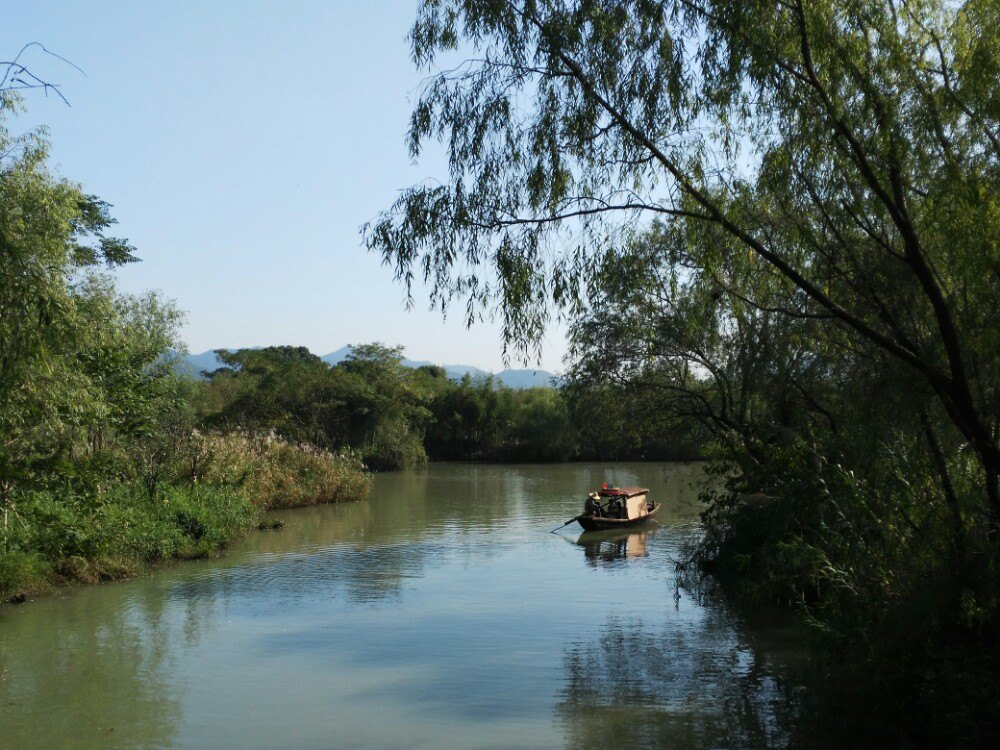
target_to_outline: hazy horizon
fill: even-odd
[[[311,0],[272,4],[178,2],[159,6],[107,0],[85,4],[43,0],[9,7],[0,34],[0,55],[9,60],[28,42],[39,42],[85,71],[86,75],[35,48],[22,61],[44,78],[59,85],[72,106],[37,91],[26,92],[27,112],[9,124],[17,132],[45,124],[52,140],[52,163],[60,174],[112,204],[118,233],[134,243],[142,262],[115,272],[123,291],[160,290],[188,313],[183,338],[190,352],[261,345],[304,345],[314,352],[330,352],[345,344],[378,341],[406,346],[409,358],[472,365],[488,370],[527,366],[560,372],[566,348],[563,326],[554,327],[544,342],[541,360],[513,358],[503,363],[500,325],[486,321],[466,330],[463,304],[457,304],[443,321],[441,312],[429,310],[426,290],[415,287],[413,310],[405,310],[405,291],[382,261],[362,248],[359,227],[393,202],[399,191],[416,182],[446,176],[441,159],[432,152],[414,166],[403,143],[412,103],[424,74],[414,69],[405,37],[417,9],[412,0],[375,4],[333,4]]]
[[[498,368],[490,368],[471,361],[441,361],[417,355],[404,348],[403,359],[412,362],[426,362],[445,367],[472,367],[495,374],[507,370],[521,370],[542,371],[562,375],[561,371],[529,364],[523,365],[512,359],[509,363]],[[321,358],[340,352],[340,350],[355,344],[380,343],[390,345],[385,342],[367,342],[357,341],[329,349],[318,350],[304,344],[290,343],[256,345],[248,346],[212,346],[205,349],[193,350],[189,346],[185,354],[194,357],[221,350],[235,351],[241,349],[260,349],[273,346],[304,346],[313,354]]]

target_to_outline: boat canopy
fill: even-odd
[[[648,488],[634,487],[607,487],[600,490],[599,495],[603,497],[623,497],[627,498],[646,494],[649,492]]]

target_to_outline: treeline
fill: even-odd
[[[328,452],[262,432],[200,429],[191,382],[176,375],[169,353],[176,347],[180,312],[157,294],[129,295],[118,292],[111,276],[101,271],[135,261],[134,248],[109,233],[114,223],[107,204],[47,170],[48,146],[41,132],[12,136],[6,125],[19,100],[0,89],[0,601],[70,580],[92,581],[123,577],[163,559],[207,555],[257,524],[267,508],[361,498],[369,492],[370,476],[354,455]]]
[[[165,559],[208,555],[260,522],[266,509],[365,498],[371,483],[370,470],[417,466],[430,459],[553,461],[581,458],[666,458],[691,454],[686,433],[661,434],[621,392],[578,398],[570,391],[542,387],[515,392],[490,380],[451,382],[441,367],[404,368],[400,350],[373,344],[356,346],[346,361],[332,368],[302,348],[282,347],[219,353],[225,365],[201,381],[178,373],[180,310],[158,294],[132,295],[120,293],[109,270],[136,260],[134,247],[111,233],[115,222],[106,203],[48,171],[48,145],[41,131],[12,136],[6,125],[20,102],[10,91],[0,93],[0,522],[0,600],[65,582],[121,578]]]
[[[309,443],[332,451],[356,451],[367,466],[379,470],[413,467],[431,460],[471,460],[527,462],[591,459],[684,459],[696,457],[706,434],[694,423],[659,422],[628,390],[610,383],[589,387],[511,389],[490,378],[450,380],[441,366],[404,367],[401,349],[375,344],[355,345],[347,359],[331,367],[303,347],[278,347],[216,352],[225,366],[205,374],[207,380],[193,385],[193,402],[200,424],[209,429],[272,432],[292,441]]]

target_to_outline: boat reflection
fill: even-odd
[[[647,557],[648,553],[648,541],[656,532],[656,526],[626,531],[597,531],[585,532],[576,540],[576,544],[584,548],[585,557],[590,564],[595,567],[599,565],[612,563],[631,558]]]

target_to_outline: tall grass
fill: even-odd
[[[239,433],[198,436],[196,447],[203,457],[200,470],[190,479],[211,486],[240,487],[250,501],[262,509],[276,509],[365,499],[370,491],[371,479],[359,457],[352,453],[336,454],[318,449],[310,445],[290,443],[272,434],[262,436]]]
[[[41,593],[65,582],[94,582],[126,578],[167,560],[196,558],[212,555],[256,526],[266,510],[363,499],[370,490],[371,478],[357,457],[321,451],[307,445],[292,444],[272,436],[230,435],[201,435],[194,433],[175,457],[166,480],[155,485],[153,493],[144,477],[125,478],[96,492],[41,490],[20,492],[4,545],[0,547],[0,600],[19,593]]]

